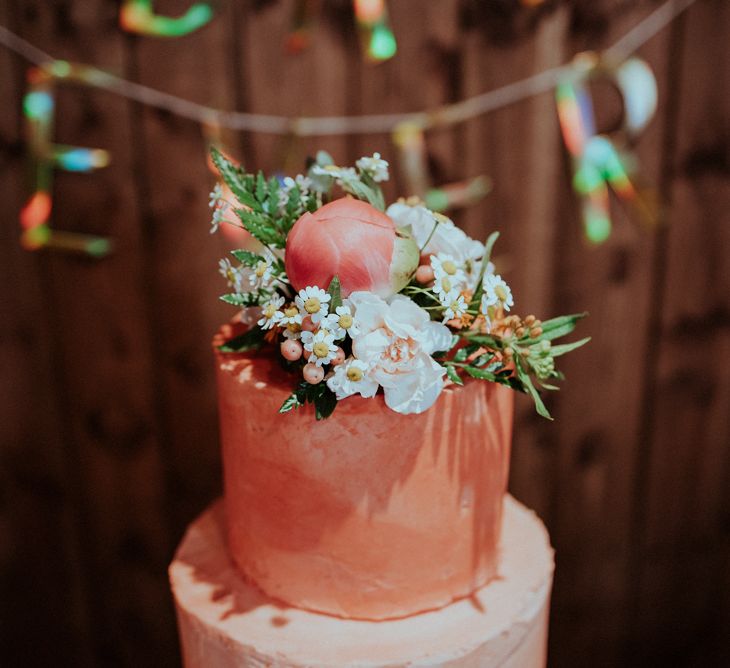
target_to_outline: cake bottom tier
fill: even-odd
[[[185,668],[339,668],[420,666],[458,668],[540,668],[545,667],[549,601],[554,561],[546,530],[536,515],[510,497],[506,497],[498,578],[468,597],[443,608],[396,620],[380,621],[347,620],[284,606],[242,579],[231,560],[226,545],[222,504],[217,502],[190,526],[170,567],[170,579],[175,600]]]

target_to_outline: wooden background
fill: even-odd
[[[666,226],[648,232],[617,207],[615,233],[605,245],[592,249],[584,241],[550,94],[534,98],[428,137],[435,183],[486,173],[495,181],[491,195],[456,219],[475,235],[500,227],[503,268],[524,313],[592,312],[579,334],[594,337],[590,346],[564,360],[568,383],[549,403],[557,422],[541,421],[524,398],[519,400],[510,490],[545,518],[557,550],[558,567],[551,619],[551,666],[730,666],[730,117],[729,70],[730,2],[702,0],[640,51],[656,71],[660,90],[659,113],[637,146],[646,177],[657,186],[665,202]],[[3,244],[0,248],[0,367],[3,379],[0,400],[0,663],[5,666],[175,666],[178,661],[176,632],[165,568],[186,525],[221,489],[210,335],[232,312],[216,299],[223,287],[215,271],[226,245],[208,234],[207,193],[214,182],[204,162],[204,141],[197,125],[100,92],[68,87],[60,93],[56,141],[110,149],[112,166],[91,175],[57,174],[55,226],[114,236],[119,251],[101,262],[66,254],[24,251],[19,247],[17,213],[27,191],[20,112],[26,63],[0,49],[0,181]],[[400,50],[394,60],[376,67],[361,62],[348,1],[326,0],[313,47],[298,57],[283,54],[293,1],[221,1],[215,20],[191,36],[173,40],[133,37],[117,28],[118,1],[105,0],[0,0],[0,22],[58,57],[94,64],[156,88],[221,107],[281,114],[342,114],[416,110],[485,91],[565,61],[580,50],[608,45],[656,6],[658,2],[619,0],[552,1],[533,11],[512,0],[391,0],[390,8]],[[251,168],[297,167],[306,152],[322,146],[344,163],[374,149],[398,163],[387,136],[353,137],[299,142],[246,134],[229,138],[231,149]],[[155,2],[161,12],[180,14],[188,0]],[[608,98],[607,122],[614,122],[620,106]]]

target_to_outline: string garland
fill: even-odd
[[[85,66],[86,75],[74,82],[106,90],[147,106],[153,107],[202,124],[215,124],[230,130],[301,136],[327,136],[349,134],[389,134],[403,123],[412,123],[426,130],[460,123],[539,94],[550,92],[562,81],[574,81],[584,75],[569,62],[462,101],[419,112],[349,116],[293,117],[216,109],[128,80],[90,66]],[[656,9],[614,44],[603,51],[603,55],[612,62],[620,62],[636,51],[697,0],[668,0],[665,4]],[[40,67],[47,67],[57,60],[0,24],[0,44]]]
[[[93,66],[56,59],[0,24],[0,44],[34,64],[28,73],[29,90],[23,104],[30,153],[35,173],[35,190],[21,211],[22,245],[29,250],[50,246],[102,258],[112,250],[111,241],[103,237],[53,230],[51,224],[53,170],[88,172],[107,166],[111,156],[103,150],[53,144],[54,84],[73,83],[110,92],[122,97],[197,122],[202,127],[283,135],[291,138],[353,134],[391,134],[407,184],[435,210],[468,205],[482,198],[490,190],[490,181],[485,175],[433,189],[427,177],[426,130],[458,124],[533,96],[555,90],[561,130],[574,166],[573,186],[581,200],[587,239],[599,243],[607,238],[611,228],[608,195],[609,186],[624,200],[635,205],[649,221],[655,214],[632,180],[629,167],[636,162],[625,147],[620,151],[614,138],[596,134],[590,97],[585,82],[600,72],[613,78],[624,99],[625,125],[629,135],[636,135],[648,123],[656,107],[656,84],[648,64],[629,56],[693,4],[696,0],[668,0],[602,53],[590,55],[588,67],[584,55],[567,64],[555,67],[462,101],[418,112],[348,116],[292,117],[215,109],[123,78]],[[203,24],[205,17],[199,10],[208,4],[196,4],[180,20],[153,15],[151,0],[132,0],[124,4],[122,17],[144,34],[163,36],[184,35]],[[364,46],[374,47],[376,30],[381,30],[380,50],[369,54],[374,59],[384,59],[396,53],[394,37],[390,54],[382,31],[390,31],[384,1],[355,3]]]

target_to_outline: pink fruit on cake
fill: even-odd
[[[297,290],[310,286],[327,287],[335,275],[339,277],[343,297],[355,291],[369,291],[386,298],[396,293],[406,285],[418,265],[419,249],[411,236],[396,228],[392,219],[369,203],[347,197],[336,200],[311,213],[306,213],[295,223],[288,236],[286,244],[286,272],[293,287]]]

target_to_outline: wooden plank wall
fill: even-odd
[[[730,216],[730,104],[727,41],[730,13],[724,0],[703,0],[640,50],[656,71],[660,89],[659,114],[636,146],[645,173],[663,196],[665,226],[648,232],[617,206],[615,234],[599,249],[585,245],[550,95],[543,95],[429,136],[429,156],[436,183],[487,173],[495,185],[487,200],[454,215],[475,236],[502,229],[498,258],[517,295],[521,312],[591,311],[581,333],[594,337],[591,346],[565,360],[568,383],[549,403],[557,418],[552,425],[535,417],[527,400],[519,400],[510,489],[547,521],[557,553],[558,568],[551,615],[551,666],[709,666],[730,664]],[[204,163],[205,139],[198,125],[103,93],[71,88],[60,91],[56,140],[110,149],[113,164],[91,175],[58,174],[54,217],[57,227],[112,235],[119,250],[101,262],[58,253],[29,253],[19,248],[17,214],[26,192],[20,110],[26,64],[0,49],[0,175],[3,241],[0,251],[0,365],[4,372],[0,402],[0,664],[14,666],[176,666],[177,638],[164,569],[186,525],[220,490],[215,391],[207,341],[230,312],[215,299],[221,288],[215,269],[226,243],[207,234],[207,193],[213,181]],[[391,0],[391,18],[400,43],[397,58],[378,67],[362,63],[348,3],[324,0],[311,47],[299,56],[284,55],[282,47],[292,16],[294,0],[231,0],[218,3],[216,18],[200,32],[171,41],[132,36],[119,30],[115,0],[2,0],[0,22],[58,57],[93,63],[150,86],[222,108],[282,114],[323,115],[415,110],[483,92],[563,62],[580,50],[608,45],[659,4],[652,0],[549,0],[534,10],[512,0]],[[321,146],[344,162],[378,149],[396,166],[391,196],[405,186],[397,174],[397,156],[387,136],[300,140],[248,133],[226,137],[228,148],[251,168],[296,170],[306,154]],[[178,15],[190,2],[159,0],[158,11]],[[616,121],[617,100],[606,97],[606,123]]]

